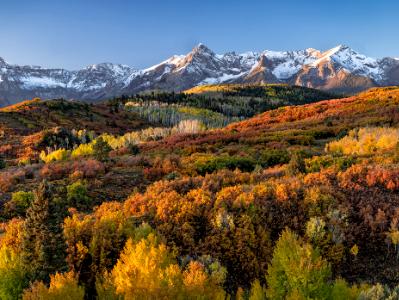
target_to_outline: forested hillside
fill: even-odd
[[[198,87],[181,94],[152,93],[114,99],[99,105],[89,105],[61,100],[29,102],[0,111],[0,120],[3,132],[0,149],[2,157],[0,175],[1,218],[0,263],[0,299],[335,299],[399,299],[399,87],[377,88],[349,98],[330,100],[332,96],[308,89],[276,85],[248,86]]]
[[[317,101],[336,98],[337,96],[329,93],[313,89],[296,86],[291,86],[279,84],[264,84],[260,85],[250,84],[227,84],[223,85],[210,85],[200,86],[186,91],[182,93],[166,92],[150,92],[138,94],[130,97],[124,96],[111,101],[114,105],[121,104],[129,111],[136,112],[142,117],[152,122],[158,122],[166,126],[174,126],[182,120],[189,119],[195,119],[201,121],[206,127],[211,128],[222,127],[230,123],[245,119],[253,116],[259,113],[282,106],[312,103]]]

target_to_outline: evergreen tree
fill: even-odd
[[[61,212],[62,206],[57,199],[52,198],[51,186],[44,180],[40,185],[35,193],[35,198],[31,206],[27,211],[27,215],[24,226],[22,241],[22,261],[25,268],[32,280],[43,280],[48,282],[50,273],[62,270],[65,264],[65,244],[62,233],[61,223],[65,214]]]
[[[303,173],[307,170],[306,169],[304,158],[302,154],[298,153],[294,153],[291,158],[291,159],[288,164],[287,169],[288,175],[294,176],[298,174]]]
[[[112,149],[108,143],[101,137],[97,138],[93,146],[94,154],[95,158],[100,161],[104,161],[109,158],[108,157],[109,153]]]
[[[0,169],[4,169],[6,166],[6,164],[3,158],[1,156],[0,159]]]

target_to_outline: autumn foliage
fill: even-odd
[[[88,106],[60,101],[27,103],[1,111],[0,116],[14,120],[5,130],[11,133],[0,147],[4,165],[0,172],[0,299],[334,299],[396,299],[398,294],[399,244],[399,133],[399,87],[375,89],[352,97],[295,106],[280,107],[219,129],[197,130],[198,121],[184,122],[175,128],[152,127],[135,129],[121,124],[124,115],[128,124],[135,124],[134,116],[124,109],[125,98],[114,99],[107,104]],[[204,87],[191,91],[198,96],[175,96],[171,93],[152,94],[161,101],[195,101],[216,93],[219,99],[237,97],[235,89],[209,90]],[[61,117],[81,109],[83,128],[76,129]],[[44,127],[40,113],[49,113],[51,122],[58,125],[52,129]],[[264,86],[255,91],[245,86],[241,93],[270,92],[277,89]],[[98,132],[94,125],[107,116],[116,124],[105,123]],[[16,116],[41,128],[36,130],[16,122]],[[150,101],[152,93],[142,96],[142,101]],[[282,87],[283,93],[289,93],[289,87]]]

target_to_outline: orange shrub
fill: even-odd
[[[378,166],[354,165],[348,169],[344,172],[338,174],[339,183],[343,187],[348,189],[363,190],[369,187],[379,187],[390,190],[395,190],[399,189],[399,168],[389,168]]]

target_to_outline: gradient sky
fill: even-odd
[[[397,15],[399,10],[399,0],[336,0],[332,1],[296,0],[264,1],[206,0],[72,0],[0,0],[0,56],[11,63],[28,64],[75,69],[94,63],[105,62],[123,63],[140,69],[158,63],[174,54],[185,54],[201,41],[217,53],[232,51],[242,52],[250,50],[289,50],[302,49],[311,47],[323,50],[345,43],[361,53],[374,57],[392,56],[399,57],[399,19]]]

